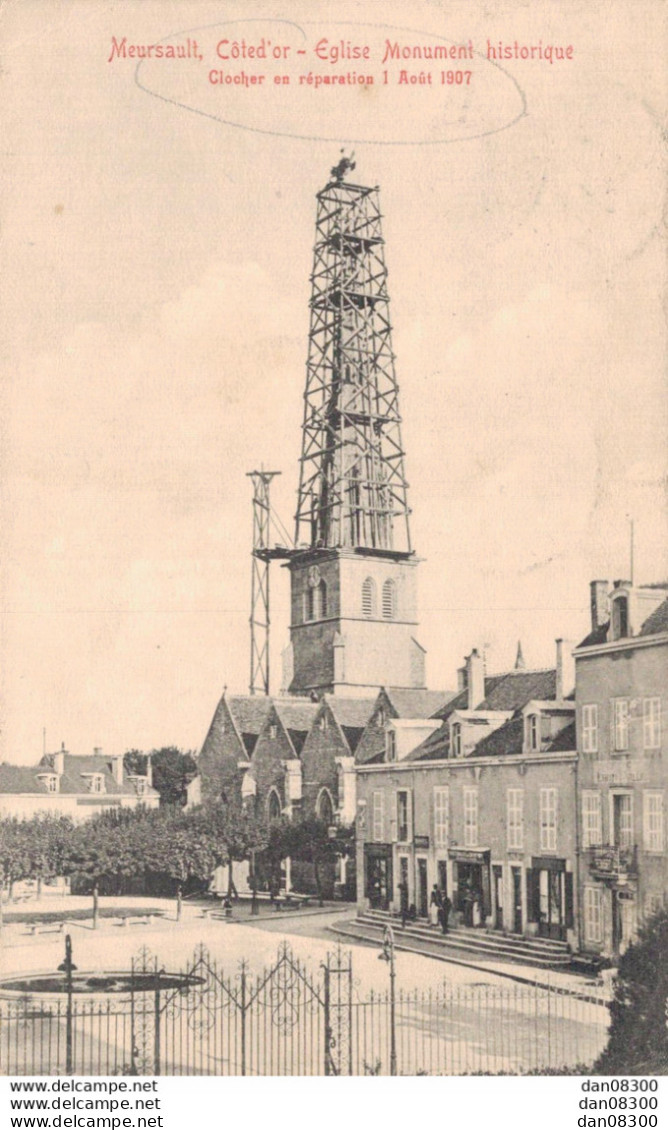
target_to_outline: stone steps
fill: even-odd
[[[444,948],[468,952],[493,960],[512,960],[540,968],[564,968],[571,964],[571,955],[566,943],[556,940],[489,934],[481,930],[453,928],[444,936],[439,929],[417,922],[407,923],[403,929],[397,919],[378,911],[368,911],[358,917],[357,921],[381,932],[390,923],[401,936],[427,942]]]

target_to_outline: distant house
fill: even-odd
[[[158,807],[159,795],[152,785],[150,765],[146,776],[129,775],[124,771],[123,756],[104,756],[99,748],[90,756],[74,756],[63,748],[56,753],[44,755],[36,766],[17,766],[4,763],[0,764],[0,817],[29,818],[37,814],[45,813],[70,817],[78,823],[89,819],[98,812],[121,808],[134,808],[140,805],[150,808]]]

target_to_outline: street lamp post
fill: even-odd
[[[387,962],[389,966],[390,984],[390,1074],[395,1077],[397,1073],[397,1059],[396,1048],[395,981],[396,976],[395,959],[395,944],[394,933],[391,925],[387,925],[384,930],[382,949],[379,959]]]
[[[73,973],[77,968],[73,961],[71,937],[68,933],[65,938],[65,959],[58,967],[58,971],[65,973],[65,984],[67,996],[66,1015],[66,1054],[65,1073],[69,1075],[73,1073]]]

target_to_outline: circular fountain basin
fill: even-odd
[[[204,978],[190,975],[168,972],[158,973],[150,971],[110,971],[74,972],[72,976],[72,992],[78,997],[96,997],[112,995],[151,992],[157,989],[169,991],[186,991],[204,983]],[[51,998],[60,998],[67,993],[67,984],[64,974],[56,972],[38,972],[0,979],[0,999],[8,1000],[27,999],[43,1000]]]

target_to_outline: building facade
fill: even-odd
[[[0,816],[27,819],[40,814],[68,816],[76,823],[82,822],[101,812],[113,809],[142,807],[155,808],[159,806],[159,795],[152,785],[150,760],[146,776],[128,775],[123,766],[123,754],[108,758],[97,748],[91,756],[74,756],[63,748],[56,754],[45,754],[37,766],[31,767],[0,764]]]
[[[397,912],[400,905],[399,884],[405,882],[418,917],[427,918],[430,892],[435,885],[450,897],[459,924],[576,943],[576,807],[575,702],[563,696],[563,667],[535,672],[519,669],[500,676],[485,677],[481,657],[474,651],[466,662],[466,687],[440,711],[436,729],[421,742],[419,725],[412,730],[419,743],[406,753],[405,737],[412,727],[389,718],[386,724],[386,747],[381,759],[357,766],[359,910],[374,908]]]
[[[668,658],[668,586],[635,587],[626,581],[591,583],[592,630],[576,649],[577,746],[579,755],[578,815],[581,852],[580,857],[581,949],[616,959],[634,937],[637,929],[668,897],[668,859],[666,833],[666,807],[668,791],[668,748],[666,729]]]

